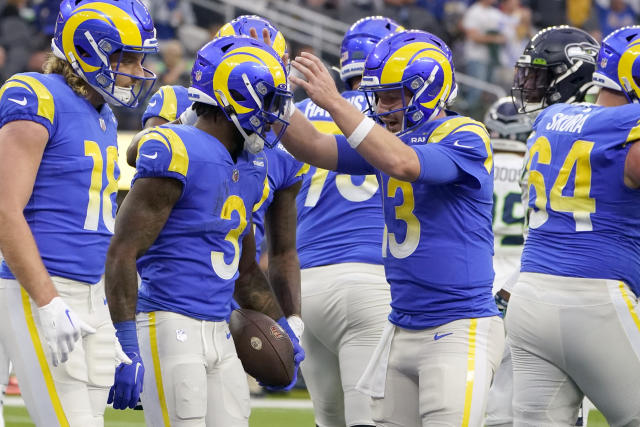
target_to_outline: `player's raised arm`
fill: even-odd
[[[320,59],[309,53],[304,52],[292,62],[292,66],[305,75],[305,80],[291,75],[291,81],[302,87],[316,104],[328,111],[347,139],[352,148],[356,149],[371,165],[393,177],[406,181],[415,181],[420,174],[420,163],[415,151],[405,144],[397,137],[376,124],[372,119],[368,118],[340,95],[327,69]],[[297,123],[294,114],[288,134],[295,128]],[[303,138],[305,132],[310,132],[303,128],[296,137]],[[317,152],[319,147],[309,154],[323,158]],[[291,147],[287,146],[297,158],[298,156]]]

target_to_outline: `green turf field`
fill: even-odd
[[[312,409],[281,409],[253,408],[250,420],[250,426],[261,427],[314,427]],[[105,416],[105,427],[141,427],[145,426],[142,411],[135,411],[131,410],[123,411],[116,411],[112,409],[107,409]],[[34,426],[29,417],[25,407],[5,407],[5,415],[6,427],[21,427]]]
[[[289,409],[253,408],[250,420],[250,427],[314,427],[312,411],[307,409]],[[143,415],[141,411],[116,411],[112,409],[107,409],[105,416],[105,427],[140,427],[144,426]],[[31,422],[25,407],[5,407],[5,415],[6,427],[25,427],[35,425]],[[589,427],[606,427],[608,425],[600,413],[596,411],[591,411],[589,418]]]

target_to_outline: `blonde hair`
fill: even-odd
[[[87,82],[75,73],[70,63],[65,60],[56,57],[53,53],[49,53],[48,57],[43,65],[44,74],[58,74],[63,76],[66,82],[74,92],[83,97],[87,97],[90,87]]]

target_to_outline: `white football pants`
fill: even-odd
[[[487,406],[485,425],[488,427],[504,427],[513,425],[513,409],[512,405],[513,389],[513,373],[510,348],[506,342],[501,362],[494,376],[493,382],[489,391]],[[493,294],[502,289],[511,292],[517,280],[520,267],[520,257],[494,255],[493,260],[493,265],[495,273],[493,288]]]
[[[5,350],[1,340],[0,341],[0,427],[4,427],[5,423],[3,415],[4,400],[5,394],[9,379],[10,371],[10,361],[8,355]]]
[[[245,372],[237,355],[227,322],[217,322],[197,320],[177,313],[159,311],[148,313],[138,313],[137,318],[137,331],[141,354],[145,368],[142,399],[146,424],[153,427],[186,426],[231,427],[247,427],[250,410],[249,390]]]
[[[390,427],[436,426],[441,427],[478,427],[482,425],[489,387],[502,355],[504,347],[504,329],[502,319],[497,316],[482,318],[462,319],[424,330],[409,330],[389,324],[383,334],[383,338],[362,379],[357,386],[361,389],[368,387],[372,397],[373,416],[377,426]]]
[[[65,302],[83,321],[95,328],[98,332],[83,337],[77,342],[67,361],[55,367],[50,364],[49,349],[39,330],[37,307],[16,280],[0,279],[0,338],[13,364],[22,395],[30,415],[36,426],[49,427],[77,426],[82,427],[101,427],[109,389],[113,382],[115,367],[115,333],[106,303],[103,280],[94,285],[59,277],[51,277],[56,289]]]
[[[321,427],[340,427],[356,425],[373,425],[370,403],[370,397],[359,391],[355,390],[355,386],[380,339],[390,308],[390,292],[382,265],[359,263],[344,263],[311,268],[301,270],[302,318],[305,324],[305,330],[301,340],[307,356],[300,366],[313,403],[316,424]]]
[[[506,318],[507,338],[511,346],[514,372],[514,426],[572,426],[577,418],[579,405],[584,393],[604,415],[611,426],[640,426],[640,316],[637,298],[625,283],[613,280],[575,278],[522,272],[510,300]]]

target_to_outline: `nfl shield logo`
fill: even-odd
[[[285,334],[282,328],[278,325],[272,325],[270,328],[270,332],[274,338],[279,340],[284,338]]]
[[[200,81],[202,77],[202,73],[199,69],[198,71],[196,71],[195,75],[195,79],[196,81]]]
[[[607,59],[608,58],[605,57],[601,58],[600,64],[601,68],[606,68],[607,64]]]
[[[106,124],[103,118],[101,116],[99,119],[100,126],[103,131],[106,131]]]
[[[234,169],[232,175],[232,181],[234,182],[238,182],[239,178],[239,171],[236,169]]]

